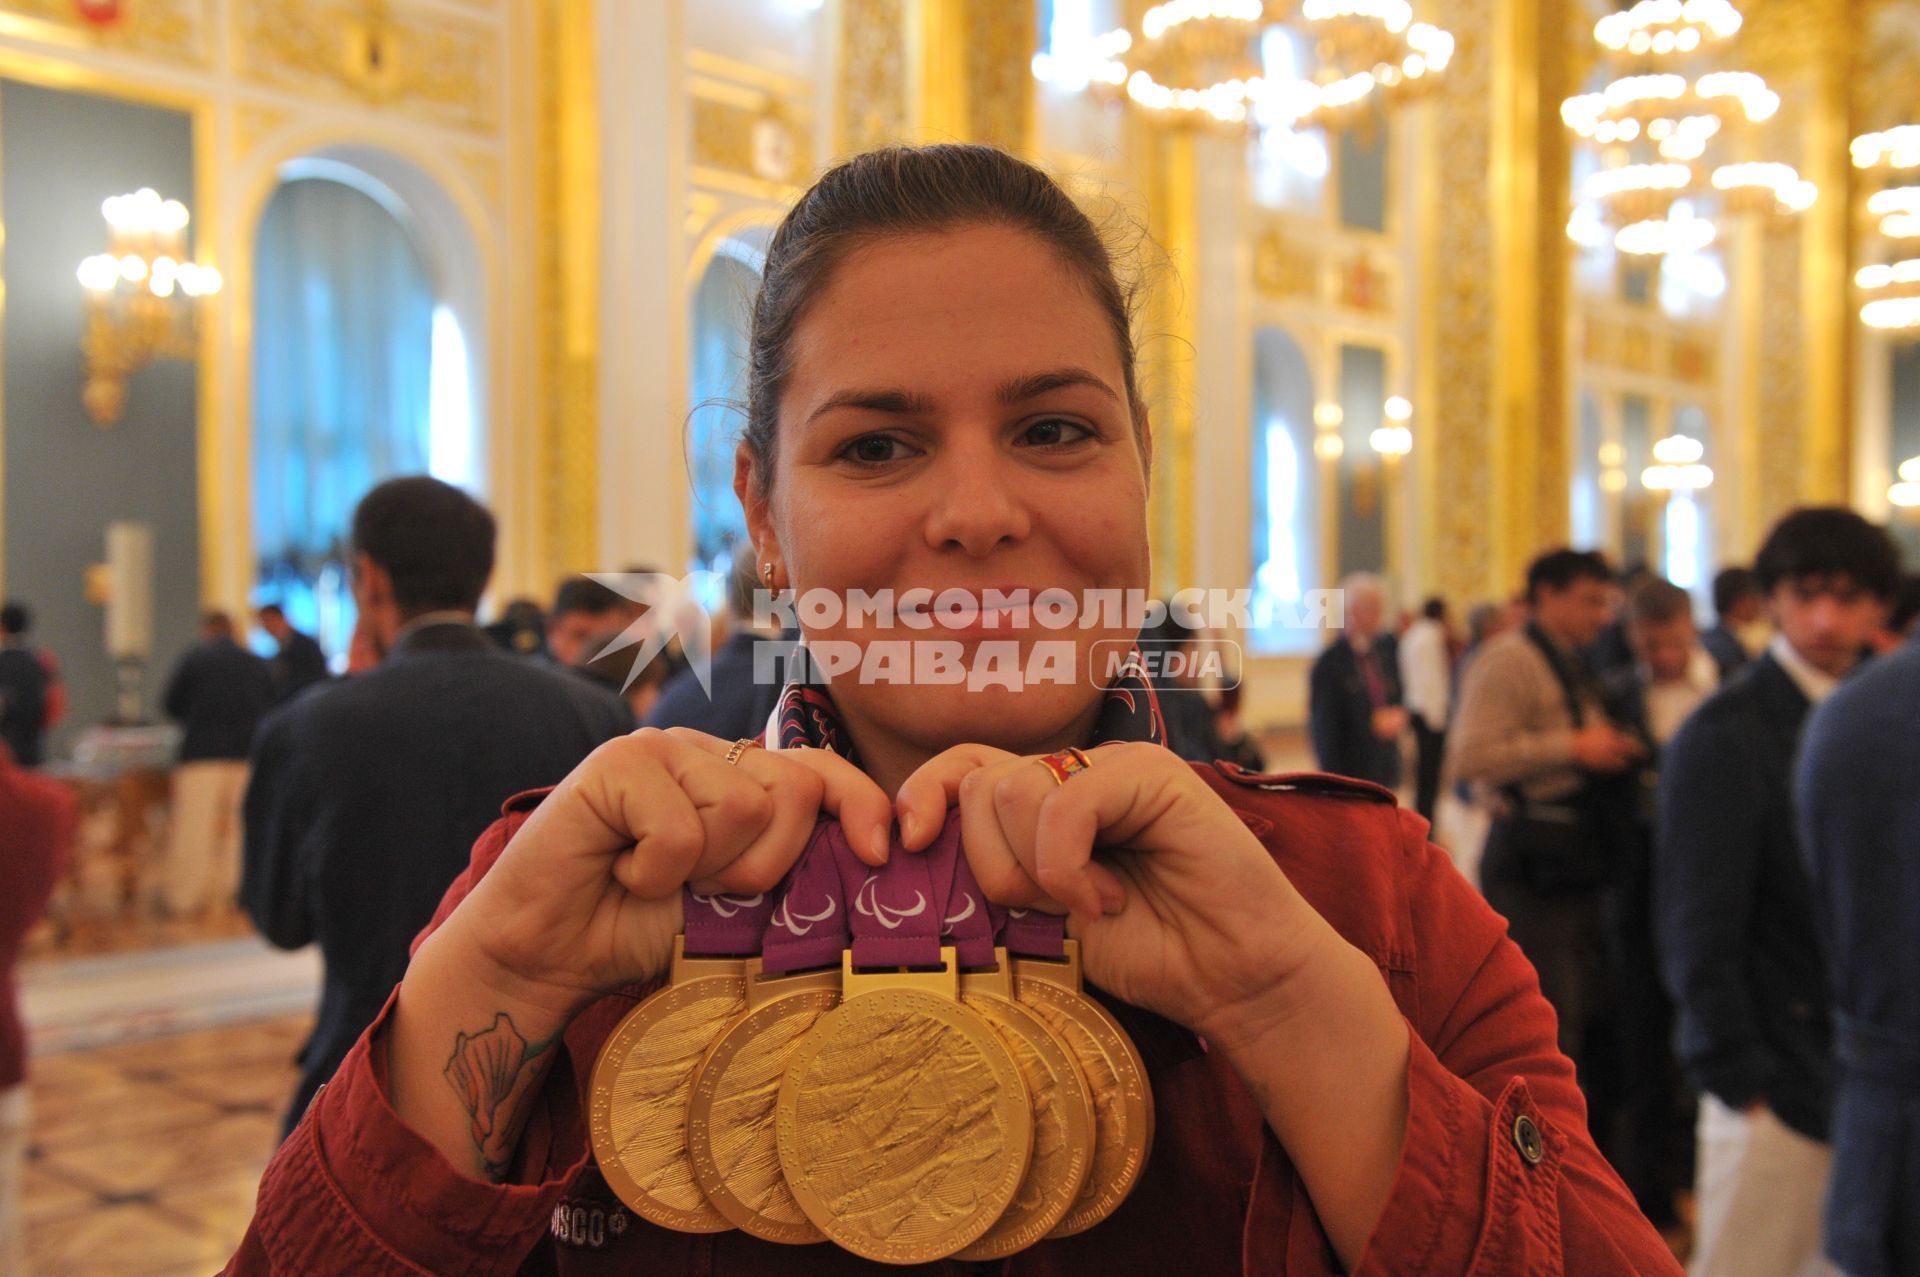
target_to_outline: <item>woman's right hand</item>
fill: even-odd
[[[858,855],[876,866],[886,858],[893,805],[874,781],[831,750],[746,748],[732,765],[724,760],[732,743],[690,729],[643,730],[601,745],[545,798],[511,839],[500,858],[440,929],[476,967],[471,976],[521,1005],[542,1008],[562,1022],[610,990],[664,974],[682,925],[681,889],[748,894],[773,890],[802,851],[822,809],[841,820]]]

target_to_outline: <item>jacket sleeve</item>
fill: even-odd
[[[1534,684],[1534,671],[1528,667],[1533,657],[1524,647],[1503,644],[1482,650],[1470,663],[1457,706],[1457,716],[1448,736],[1449,771],[1459,779],[1493,785],[1515,784],[1543,772],[1575,766],[1574,733],[1570,727],[1537,728],[1528,720],[1524,689]]]
[[[389,1001],[269,1163],[262,1180],[253,1220],[224,1273],[239,1277],[414,1277],[455,1272],[483,1277],[510,1277],[544,1236],[558,1197],[589,1157],[573,1063],[562,1057],[549,1070],[523,1135],[514,1183],[477,1182],[454,1169],[431,1144],[407,1127],[391,1107],[385,1047],[395,1000]],[[476,844],[468,869],[455,881],[424,936],[439,925],[497,858],[526,814],[519,810],[490,826]]]
[[[261,725],[254,742],[243,806],[243,858],[240,902],[264,937],[281,949],[299,949],[315,940],[314,910],[303,847],[313,830],[312,788],[296,764],[292,715],[278,713]]]
[[[188,652],[173,669],[164,691],[162,704],[165,714],[177,721],[184,720],[191,691],[194,663],[193,652]]]
[[[1424,823],[1404,811],[1399,816],[1411,884],[1411,926],[1423,976],[1412,995],[1395,988],[1410,1019],[1409,1109],[1405,1143],[1392,1194],[1353,1277],[1414,1273],[1456,1273],[1479,1277],[1524,1273],[1532,1277],[1586,1274],[1679,1274],[1679,1265],[1591,1140],[1572,1062],[1557,1050],[1555,1017],[1527,960],[1506,936],[1503,922],[1453,868],[1445,853],[1425,842]]]
[[[1347,752],[1343,747],[1339,678],[1335,672],[1330,647],[1318,657],[1311,668],[1309,683],[1309,732],[1318,765],[1323,771],[1337,771],[1346,765]]]
[[[1684,725],[1662,756],[1655,853],[1655,924],[1665,983],[1677,1007],[1679,1056],[1699,1086],[1730,1106],[1741,1108],[1765,1092],[1774,1064],[1758,1030],[1745,967],[1762,831],[1756,827],[1765,804],[1758,788],[1759,769],[1748,763],[1740,721],[1722,714],[1696,715]]]

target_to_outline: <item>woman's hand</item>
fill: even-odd
[[[682,890],[747,893],[772,890],[801,853],[822,808],[839,816],[859,854],[876,864],[885,859],[892,809],[878,785],[831,751],[746,749],[728,765],[729,743],[691,730],[647,730],[603,744],[550,793],[514,835],[493,867],[416,953],[401,986],[388,1049],[391,1100],[400,1118],[467,1173],[497,1180],[509,1173],[533,1097],[559,1054],[550,1049],[580,1010],[606,992],[663,974],[683,923]]]
[[[600,746],[547,796],[518,830],[498,861],[441,928],[473,965],[472,976],[518,1001],[566,1017],[615,987],[650,980],[666,970],[682,923],[681,889],[748,894],[772,890],[799,856],[823,807],[842,821],[858,854],[876,865],[885,859],[892,810],[882,790],[859,770],[830,751],[745,749],[731,765],[724,760],[731,743],[689,729],[644,729]]]
[[[1405,1132],[1409,1030],[1372,960],[1348,943],[1299,895],[1261,843],[1183,760],[1152,743],[1125,743],[1089,750],[1093,765],[1060,783],[1035,760],[976,745],[953,748],[929,761],[903,785],[898,798],[905,847],[923,849],[941,828],[950,798],[958,797],[964,851],[985,893],[1001,904],[1069,909],[1086,977],[1119,998],[1189,1027],[1208,1039],[1240,1075],[1302,1176],[1326,1232],[1347,1269],[1357,1265],[1394,1182]]]
[[[1299,895],[1258,840],[1182,759],[1153,743],[1122,743],[1087,751],[1093,765],[1060,784],[1037,760],[978,745],[958,746],[929,761],[902,786],[898,800],[904,845],[914,851],[932,842],[953,799],[960,805],[963,847],[984,892],[997,903],[1070,912],[1087,978],[1115,995],[1212,1037],[1246,1037],[1285,1012],[1290,980],[1330,946],[1347,946]]]

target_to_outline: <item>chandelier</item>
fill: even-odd
[[[1865,208],[1873,222],[1877,236],[1888,244],[1892,260],[1869,263],[1858,270],[1854,281],[1865,298],[1859,315],[1869,327],[1884,329],[1920,329],[1920,185],[1894,183],[1870,194]],[[1920,125],[1906,125],[1854,138],[1851,148],[1854,167],[1863,170],[1884,170],[1893,173],[1920,169]]]
[[[1604,49],[1631,60],[1630,71],[1596,92],[1566,98],[1560,113],[1571,130],[1601,146],[1603,165],[1581,188],[1568,234],[1581,243],[1605,242],[1590,231],[1596,223],[1613,227],[1612,243],[1623,254],[1653,255],[1702,250],[1718,236],[1714,222],[1691,211],[1697,203],[1712,201],[1725,213],[1796,214],[1812,205],[1818,190],[1791,165],[1755,155],[1763,125],[1777,113],[1781,100],[1758,73],[1698,65],[1704,52],[1738,33],[1743,19],[1729,0],[1641,0],[1630,9],[1606,15],[1595,24],[1594,37]]]
[[[119,420],[124,411],[128,377],[157,358],[188,359],[195,353],[195,301],[219,292],[223,281],[217,269],[187,261],[182,243],[190,213],[178,200],[164,199],[150,187],[106,199],[100,208],[108,224],[108,250],[82,260],[76,274],[89,299],[87,321],[81,343],[88,373],[82,399],[93,421],[103,426]]]
[[[1172,117],[1241,125],[1252,115],[1262,124],[1294,128],[1337,126],[1365,113],[1377,101],[1396,102],[1419,94],[1450,61],[1456,44],[1451,34],[1429,23],[1416,21],[1410,0],[1167,0],[1148,9],[1137,25],[1095,36],[1081,47],[1037,54],[1033,74],[1044,81],[1124,94],[1139,106]],[[1260,35],[1277,24],[1299,33],[1312,49],[1312,71],[1297,78],[1268,78],[1260,50]]]

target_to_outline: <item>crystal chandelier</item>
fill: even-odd
[[[1588,230],[1597,224],[1613,227],[1612,243],[1623,254],[1655,255],[1702,250],[1718,236],[1714,222],[1690,211],[1697,203],[1714,202],[1725,213],[1797,214],[1813,204],[1818,190],[1790,164],[1752,157],[1764,124],[1778,112],[1781,98],[1754,72],[1698,66],[1704,52],[1735,35],[1743,21],[1729,0],[1640,0],[1631,9],[1606,15],[1595,24],[1594,37],[1604,49],[1631,60],[1630,71],[1596,92],[1569,97],[1562,105],[1562,118],[1571,129],[1601,146],[1603,165],[1580,189],[1568,234],[1581,243],[1605,242]]]
[[[108,250],[82,260],[75,273],[87,296],[87,320],[81,343],[88,373],[82,399],[93,421],[104,426],[119,420],[124,411],[129,377],[156,358],[191,359],[196,351],[196,313],[198,300],[219,293],[223,279],[214,267],[194,263],[186,257],[183,240],[190,213],[178,200],[164,199],[150,187],[106,199],[100,209],[109,226]]]
[[[1894,183],[1870,194],[1865,207],[1879,239],[1889,245],[1891,260],[1868,263],[1858,270],[1854,279],[1863,296],[1860,317],[1868,326],[1883,329],[1920,329],[1920,185],[1896,176]],[[1851,148],[1854,167],[1863,171],[1882,170],[1896,174],[1920,169],[1920,125],[1906,125],[1854,138]]]
[[[1037,54],[1032,68],[1039,79],[1124,94],[1138,105],[1170,117],[1241,124],[1255,113],[1262,123],[1297,129],[1338,125],[1367,111],[1375,101],[1397,102],[1418,94],[1450,63],[1455,43],[1451,34],[1429,23],[1416,21],[1410,0],[1167,0],[1147,10],[1136,28],[1122,28],[1094,37],[1081,48]],[[1268,78],[1258,50],[1261,33],[1280,23],[1300,34],[1313,51],[1313,70],[1301,78]]]

